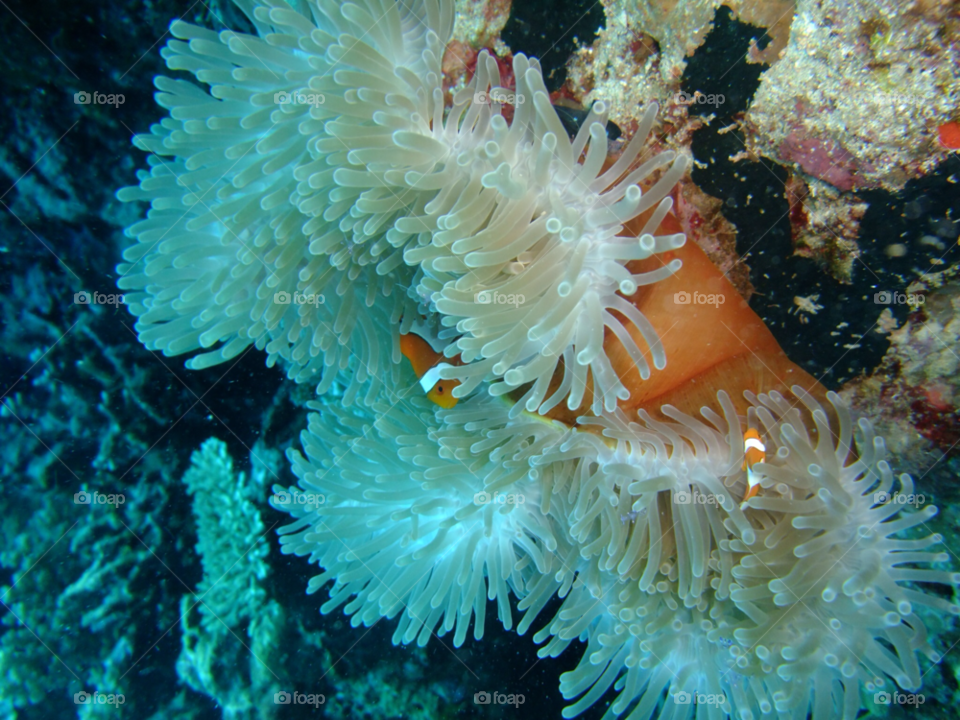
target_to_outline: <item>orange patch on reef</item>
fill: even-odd
[[[940,144],[947,149],[954,150],[960,149],[960,122],[952,121],[939,126],[938,131],[938,136]]]

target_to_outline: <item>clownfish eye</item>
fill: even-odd
[[[443,394],[444,390],[442,384],[438,384],[436,387],[438,393]]]

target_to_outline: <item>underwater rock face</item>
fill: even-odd
[[[947,154],[938,141],[938,127],[955,120],[960,96],[960,49],[956,46],[960,20],[948,2],[899,2],[798,0],[789,41],[781,59],[766,73],[746,119],[751,137],[751,150],[784,163],[794,164],[810,175],[845,191],[873,187],[900,189],[908,179],[930,172]]]
[[[950,715],[957,663],[956,488],[958,324],[957,245],[956,18],[937,0],[918,0],[888,16],[885,3],[812,4],[801,0],[606,0],[600,5],[512,0],[241,0],[195,5],[164,0],[145,7],[80,0],[51,17],[42,7],[0,7],[0,28],[17,52],[4,54],[0,184],[3,448],[0,715],[32,720],[117,715],[152,718],[473,717],[851,717],[907,703],[919,718]],[[867,112],[847,105],[880,82],[919,97],[940,83],[939,104],[872,113],[895,131],[870,135],[837,123]],[[832,81],[859,66],[865,79],[840,98]],[[774,100],[803,109],[774,118]]]

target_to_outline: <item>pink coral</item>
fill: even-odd
[[[814,137],[804,137],[800,131],[794,129],[780,144],[778,152],[780,157],[787,162],[796,162],[806,173],[829,183],[843,191],[848,191],[856,187],[863,187],[868,185],[860,175],[861,170],[871,171],[874,169],[866,164],[861,164],[854,155],[833,140]]]

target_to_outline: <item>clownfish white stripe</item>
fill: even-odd
[[[751,449],[755,449],[761,452],[765,453],[766,451],[765,445],[758,439],[754,438],[746,438],[744,446],[744,450],[747,451]]]
[[[441,379],[440,374],[440,369],[454,367],[447,363],[443,363],[441,362],[436,365],[425,372],[419,381],[421,386],[425,393],[429,393]]]

